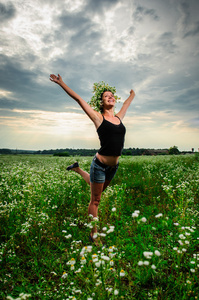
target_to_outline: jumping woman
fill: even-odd
[[[50,74],[50,80],[56,83],[63,88],[66,93],[76,101],[93,122],[96,128],[99,138],[101,146],[100,150],[96,154],[91,164],[90,170],[90,174],[81,169],[78,163],[76,162],[67,168],[68,171],[71,170],[81,175],[86,182],[90,185],[91,193],[91,198],[88,210],[88,214],[97,217],[98,213],[98,208],[102,193],[110,183],[117,171],[119,163],[119,158],[121,155],[124,144],[124,139],[126,130],[122,122],[123,119],[135,95],[133,90],[130,91],[130,95],[123,104],[119,112],[115,116],[114,110],[116,102],[116,98],[112,92],[113,88],[107,89],[105,85],[102,93],[96,97],[91,106],[85,101],[75,92],[64,83],[61,76],[59,75]],[[97,228],[94,227],[89,237],[92,242],[95,242]],[[95,89],[97,89],[96,85]]]

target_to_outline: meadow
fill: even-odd
[[[80,299],[84,300],[131,299],[151,299],[155,300],[164,299],[199,299],[199,155],[174,156],[132,157],[121,157],[118,172],[111,184],[103,194],[99,209],[99,219],[94,219],[86,213],[90,198],[89,187],[77,173],[65,171],[67,166],[77,160],[83,169],[89,171],[92,157],[63,157],[23,155],[0,155],[0,232],[1,236],[0,255],[0,299]],[[103,244],[103,247],[97,247],[89,241],[88,237],[91,229],[96,224],[98,228],[98,234]]]

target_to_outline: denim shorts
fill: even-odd
[[[102,163],[98,160],[96,156],[95,156],[91,164],[90,171],[90,182],[92,183],[96,182],[97,183],[104,183],[105,181],[106,180],[111,181],[114,177],[117,171],[119,164],[119,163],[115,166],[109,166]]]

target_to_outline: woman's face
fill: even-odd
[[[103,106],[114,106],[115,104],[115,99],[113,93],[109,91],[105,91],[103,94],[102,98],[103,104]]]

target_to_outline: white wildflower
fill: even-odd
[[[104,260],[109,261],[111,259],[107,256],[103,255],[100,257]]]
[[[71,265],[71,268],[69,269],[74,270],[74,265]]]
[[[93,254],[92,257],[93,262],[98,261],[98,257],[97,254]]]
[[[139,216],[140,215],[134,212],[133,214],[132,212],[132,217],[135,218]]]
[[[80,267],[79,269],[74,272],[76,273],[80,273],[82,269]],[[81,265],[81,267],[82,267],[82,266]]]
[[[156,256],[160,256],[161,254],[158,250],[154,250],[156,251],[154,252]]]
[[[95,264],[97,268],[99,268],[101,264],[101,260],[95,263]]]
[[[141,221],[145,223],[147,220],[144,216],[141,220]]]
[[[187,236],[188,236],[192,235],[188,232],[185,232],[186,237]]]
[[[72,223],[68,226],[75,227],[78,225],[74,223]]]
[[[182,234],[179,235],[180,239],[185,239],[185,236]]]
[[[92,250],[92,246],[87,246],[87,252],[89,252],[89,254]]]
[[[66,263],[69,265],[74,265],[76,262],[77,261],[73,258],[71,258],[71,260]]]
[[[143,252],[143,254],[147,259],[151,259],[151,257],[153,254],[153,252],[152,252],[147,251]]]
[[[67,239],[68,239],[72,237],[72,235],[70,234],[64,237]]]
[[[68,275],[66,272],[63,272],[62,278],[65,279]]]
[[[104,237],[106,237],[106,234],[104,233],[99,233],[99,236]]]
[[[126,271],[122,270],[120,272],[120,277],[124,277],[125,276],[125,272]]]
[[[163,216],[163,215],[164,214],[160,213],[156,215],[155,218],[159,218]]]
[[[107,232],[107,234],[114,232],[114,228],[110,228]]]
[[[82,258],[81,256],[80,264],[84,265],[85,263],[86,265],[86,260],[84,256]]]
[[[114,266],[114,261],[112,259],[110,262],[110,266]]]

